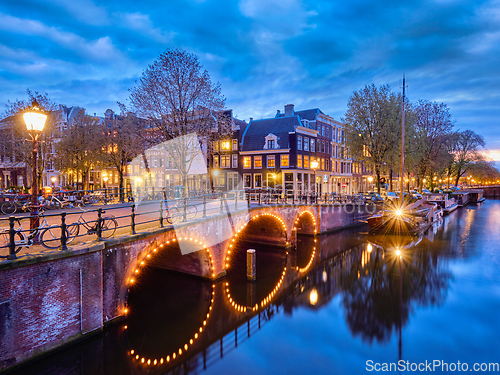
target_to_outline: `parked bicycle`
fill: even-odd
[[[17,194],[11,198],[13,199],[9,201],[2,202],[1,205],[0,209],[2,213],[6,215],[10,215],[22,210],[25,205],[26,200],[30,198],[29,197],[28,195],[21,196],[20,194]]]
[[[69,237],[72,241],[75,237],[79,235],[81,226],[82,227],[87,230],[87,234],[96,234],[98,229],[98,224],[97,220],[88,221],[84,218],[84,214],[92,211],[84,210],[80,207],[81,211],[79,218],[73,223],[68,226]],[[111,216],[105,216],[101,218],[101,238],[108,238],[112,236],[115,232],[118,224],[114,216],[110,215]],[[102,211],[103,215],[106,211]]]
[[[43,213],[43,208],[40,208],[38,218],[41,222],[37,228],[29,229],[24,229],[21,220],[18,218],[15,219],[15,232],[14,237],[15,253],[18,253],[22,247],[29,247],[38,243],[36,239],[45,247],[51,249],[55,249],[60,247],[62,230],[60,225],[49,225]],[[10,228],[2,228],[0,231],[0,247],[3,249],[9,249],[10,243]],[[66,229],[66,237],[69,237],[69,233]],[[71,242],[71,239],[68,239],[67,243]],[[1,258],[8,257],[0,255]]]

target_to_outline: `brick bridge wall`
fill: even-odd
[[[126,313],[126,300],[129,285],[140,277],[142,263],[166,268],[206,278],[215,279],[225,275],[226,264],[233,242],[243,235],[253,241],[285,246],[294,245],[295,232],[320,233],[359,224],[367,215],[366,208],[362,206],[269,206],[237,211],[200,220],[193,224],[176,225],[174,229],[165,228],[150,232],[112,239],[87,247],[28,256],[22,259],[0,262],[0,371],[18,364],[102,329],[107,324]]]

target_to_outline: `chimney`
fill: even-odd
[[[287,104],[289,105],[285,105],[285,117],[289,117],[294,115],[294,105],[292,104]]]
[[[253,119],[252,117],[248,118],[250,119],[250,123]]]
[[[278,109],[276,114],[275,117],[275,118],[279,118],[281,114],[279,109]]]

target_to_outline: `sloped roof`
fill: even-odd
[[[311,109],[299,111],[295,111],[295,115],[297,115],[304,119],[311,121],[315,121],[316,119],[317,114],[322,113],[320,114],[325,114],[318,108],[313,108],[315,109]]]
[[[299,116],[292,116],[288,117],[273,118],[258,120],[251,120],[246,129],[243,135],[242,144],[242,151],[262,150],[265,142],[264,137],[271,133],[275,135],[279,138],[278,143],[281,149],[289,148],[289,132],[293,132],[297,126],[302,126]]]

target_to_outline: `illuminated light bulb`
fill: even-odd
[[[136,268],[135,273],[138,273],[140,271],[137,269]]]
[[[133,355],[135,351],[133,350],[132,349],[130,353]]]
[[[215,277],[215,274],[213,272],[212,277]]]
[[[175,238],[171,241],[175,242],[177,240]]]
[[[134,279],[130,279],[130,283],[134,283]]]
[[[180,347],[178,353],[179,351],[179,355],[182,355],[182,350]]]
[[[400,249],[396,250],[396,255],[399,256],[401,255],[401,251],[399,250]]]
[[[201,326],[199,329],[200,334],[203,330],[203,328]]]
[[[144,265],[144,261],[141,261],[140,264],[143,265]]]
[[[124,329],[128,329],[128,326],[126,325],[125,324]],[[133,355],[133,350],[132,353]]]
[[[145,358],[142,358],[141,361],[141,363],[144,363],[145,362]]]
[[[195,333],[194,338],[197,339],[198,337],[198,333]]]
[[[177,358],[176,357],[176,353],[173,353],[172,358],[173,359]]]
[[[190,339],[190,344],[193,344],[193,339]]]
[[[128,313],[128,309],[126,307],[124,310],[125,315],[126,314]]]
[[[166,359],[167,362],[171,361],[170,360],[170,356],[167,356]]]
[[[160,359],[160,364],[163,364],[164,362],[163,358]]]
[[[209,313],[207,313],[207,320],[209,317]]]
[[[192,241],[192,238],[190,238],[190,241]]]
[[[397,216],[401,216],[402,215],[402,211],[399,209],[398,208],[395,212],[396,217]]]
[[[135,359],[136,358],[137,361],[139,359],[139,355],[136,355]]]
[[[149,359],[148,358],[147,364],[150,365],[151,364],[151,360]]]
[[[155,359],[153,363],[155,365],[157,365],[157,360]]]
[[[150,254],[149,255],[148,253],[147,258],[150,258]]]
[[[152,250],[155,252],[158,250],[156,248]]]
[[[206,320],[203,321],[203,326],[207,325],[206,324]]]
[[[171,241],[167,241],[167,244],[171,243],[169,242]]]
[[[210,312],[212,310],[212,306],[210,306],[209,309]]]
[[[229,247],[232,248],[232,244],[230,244]],[[228,251],[228,253],[229,253],[229,252]]]
[[[185,237],[184,240],[187,240],[187,237]]]
[[[186,350],[188,349],[188,345],[186,343],[184,346],[185,351]]]

